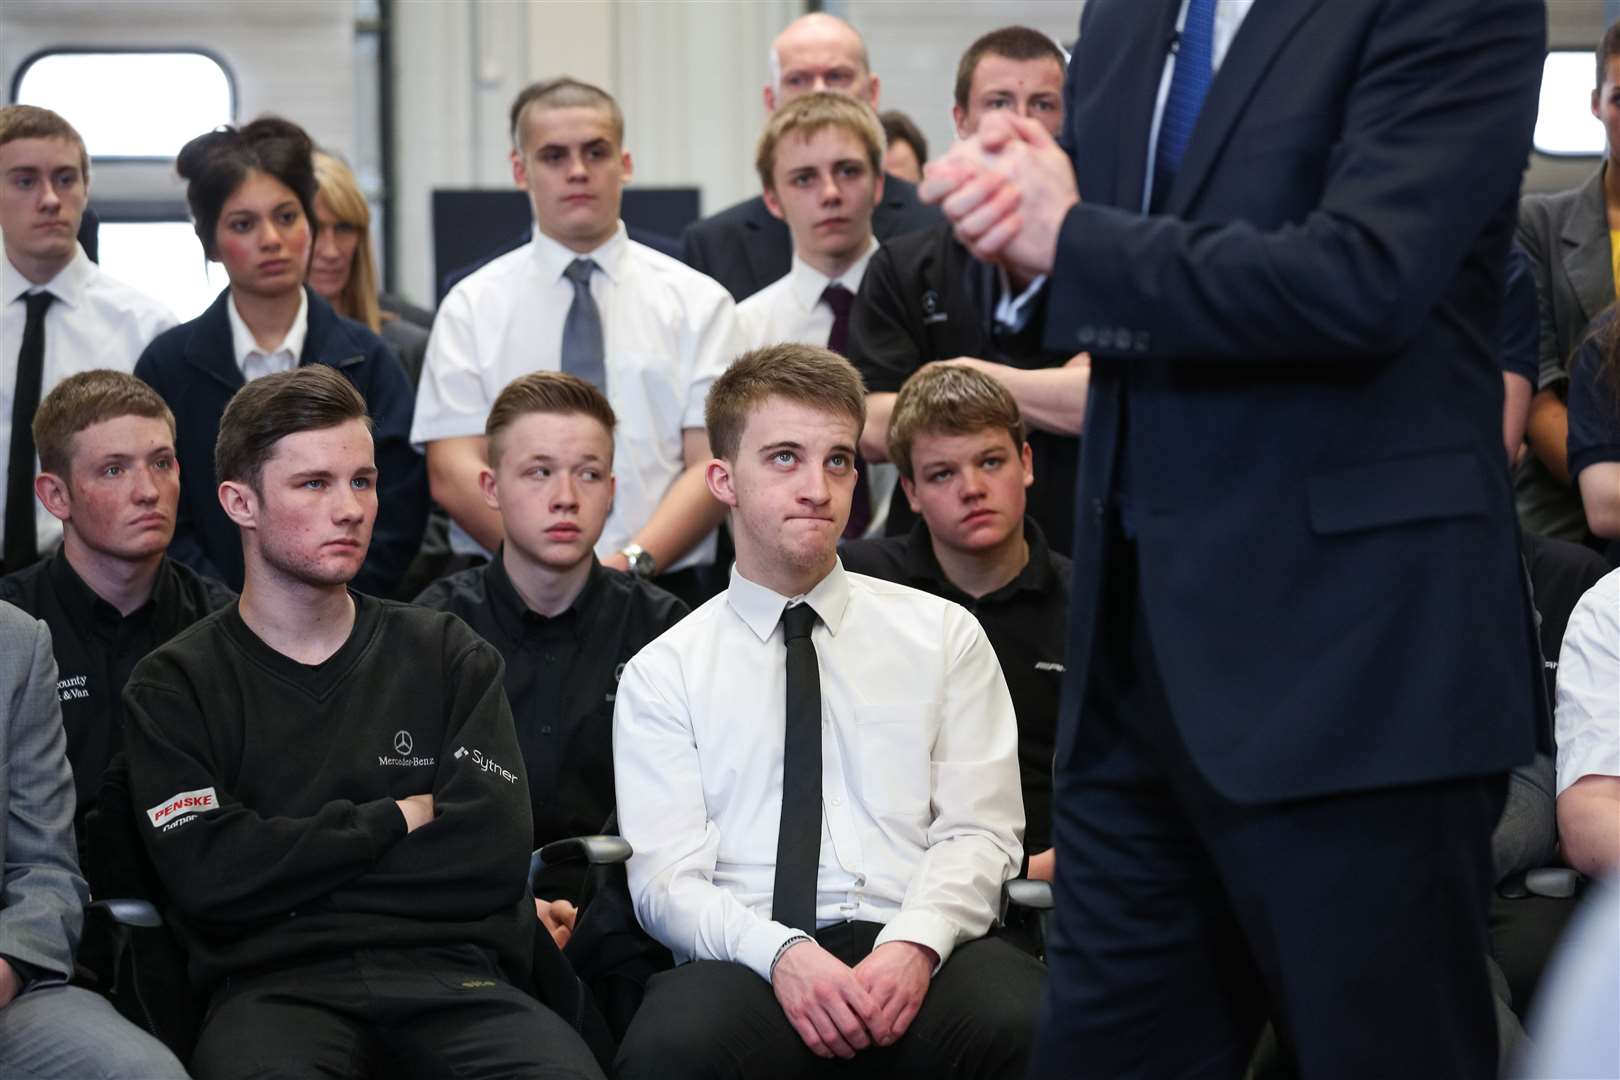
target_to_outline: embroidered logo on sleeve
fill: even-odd
[[[196,814],[219,809],[219,804],[214,786],[206,788],[180,792],[146,811],[153,827],[163,827],[187,819]]]
[[[470,756],[472,764],[482,772],[486,774],[493,774],[499,777],[509,784],[515,783],[517,777],[515,773],[504,767],[478,749],[471,749],[461,746],[453,753],[453,758],[458,761]]]

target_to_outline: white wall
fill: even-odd
[[[396,152],[394,205],[398,220],[397,281],[404,291],[426,301],[433,297],[430,198],[435,187],[503,187],[511,184],[506,125],[510,102],[528,82],[567,74],[599,85],[619,99],[627,120],[626,145],[634,158],[634,183],[652,186],[697,185],[707,213],[753,193],[750,165],[754,140],[764,117],[759,93],[768,75],[767,49],[776,32],[803,8],[796,0],[609,2],[605,0],[521,0],[509,3],[477,3],[472,0],[401,0],[394,6]]]

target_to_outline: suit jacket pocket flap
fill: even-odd
[[[1490,505],[1490,495],[1478,456],[1468,450],[1459,450],[1411,456],[1338,468],[1312,475],[1308,481],[1308,502],[1312,529],[1319,534],[1340,533],[1422,521],[1486,513]]]

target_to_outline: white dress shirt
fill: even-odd
[[[834,283],[857,295],[872,255],[878,250],[879,242],[873,238],[866,252],[842,274],[835,278],[829,277],[794,255],[789,273],[741,302],[737,308],[744,346],[748,351],[781,341],[826,346],[833,326],[834,316],[831,307],[820,299],[825,290]]]
[[[997,913],[1002,883],[1019,868],[1024,820],[1013,706],[996,656],[977,620],[962,607],[918,590],[845,571],[840,563],[804,598],[820,616],[811,638],[817,652],[822,706],[822,835],[817,904],[817,928],[849,920],[885,923],[877,943],[903,939],[925,945],[946,961],[955,945],[984,935]],[[730,587],[642,650],[627,664],[618,685],[614,721],[615,772],[620,829],[635,851],[627,867],[635,911],[642,926],[680,960],[713,959],[741,962],[766,979],[777,950],[798,931],[770,919],[783,785],[787,658],[779,617],[791,600],[746,579],[733,567]]]
[[[298,367],[308,328],[308,295],[301,287],[299,293],[300,301],[296,316],[288,331],[279,345],[269,351],[260,348],[253,334],[238,311],[233,292],[227,305],[228,318],[232,335],[233,355],[247,383],[266,375],[290,371]]]
[[[1560,652],[1556,680],[1555,732],[1556,752],[1556,793],[1561,795],[1571,784],[1588,775],[1620,776],[1620,570],[1611,571],[1581,597],[1569,617]]]
[[[1255,0],[1218,0],[1214,18],[1211,58],[1212,77],[1217,73],[1232,42]],[[1163,112],[1172,82],[1176,53],[1173,49],[1167,56],[1158,90],[1148,143],[1148,153],[1141,207],[1143,214],[1148,212],[1152,196],[1159,133]],[[1182,0],[1176,23],[1177,35],[1183,30],[1190,0]]]
[[[4,520],[6,496],[4,477],[8,474],[11,418],[21,345],[26,323],[26,294],[46,290],[57,298],[45,312],[42,397],[69,375],[92,369],[109,368],[129,373],[150,340],[179,322],[172,313],[158,301],[106,273],[88,258],[81,246],[69,264],[44,286],[35,286],[5,258],[0,258],[0,376],[0,521]],[[44,554],[60,541],[61,523],[37,504],[35,510],[38,549]]]
[[[874,237],[865,253],[841,275],[832,279],[794,255],[789,273],[741,302],[737,308],[743,346],[747,351],[782,342],[827,346],[835,318],[830,306],[821,299],[826,288],[835,283],[858,295],[869,261],[880,245]],[[865,462],[871,514],[865,536],[882,536],[894,488],[898,482],[898,470],[891,464]]]
[[[489,410],[501,390],[516,377],[537,370],[560,370],[563,326],[575,292],[563,271],[576,257],[592,258],[599,268],[589,283],[602,318],[608,397],[616,413],[615,454],[616,497],[596,550],[604,558],[621,550],[646,523],[684,469],[682,432],[704,428],[704,406],[710,385],[739,354],[735,306],[728,292],[712,279],[659,252],[630,240],[621,222],[615,237],[584,257],[538,232],[532,242],[492,261],[457,284],[437,311],[416,401],[412,440],[419,448],[439,439],[482,435]],[[667,569],[672,571],[713,562],[716,539],[711,535]],[[452,531],[452,548],[464,554],[483,550],[457,526]]]

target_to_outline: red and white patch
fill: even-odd
[[[220,807],[215,789],[211,786],[206,788],[181,792],[148,809],[147,813],[152,825],[158,828],[166,823],[192,814],[216,810]]]

